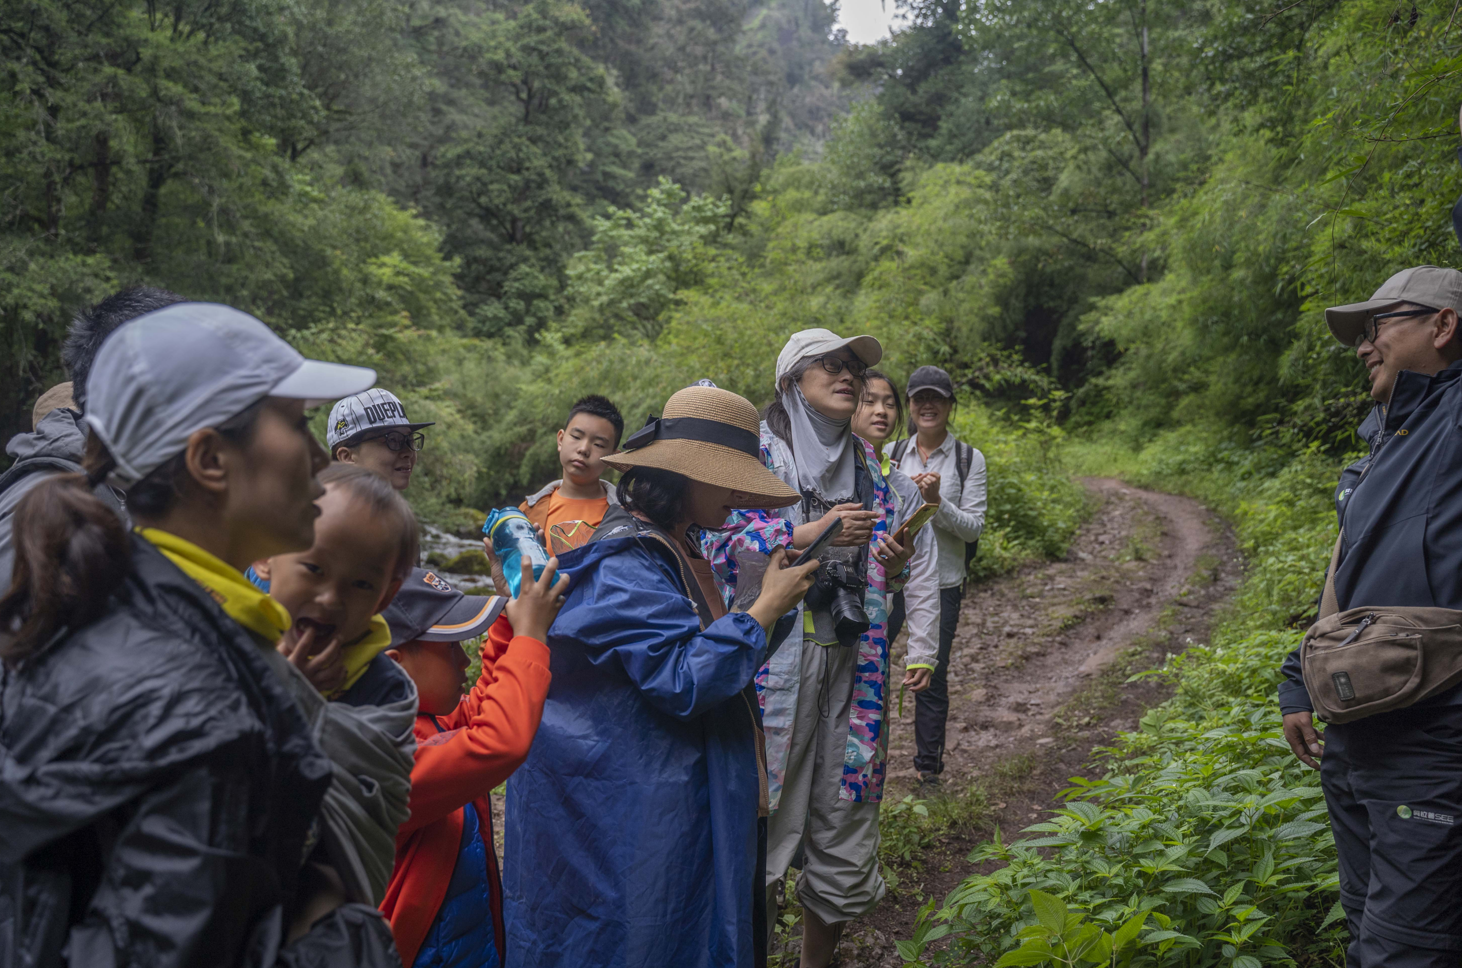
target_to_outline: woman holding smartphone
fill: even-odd
[[[768,630],[804,597],[817,565],[788,566],[781,548],[771,554],[757,596],[741,611],[725,603],[697,543],[701,530],[721,528],[734,507],[778,508],[797,501],[799,495],[758,461],[757,409],[742,397],[718,388],[694,385],[671,396],[661,416],[630,436],[605,463],[624,472],[613,504],[587,544],[561,555],[558,566],[573,584],[547,636],[552,681],[528,759],[508,782],[504,889],[508,964],[520,968],[751,968],[764,961],[763,885],[758,863],[758,817],[766,814],[754,677],[767,656]]]
[[[914,552],[910,562],[910,577],[902,592],[894,594],[887,635],[890,646],[895,641],[907,617],[909,632],[902,685],[917,694],[928,688],[937,662],[940,595],[936,543],[926,519],[919,522],[910,521],[925,503],[920,488],[891,462],[884,448],[905,421],[902,396],[889,376],[878,370],[870,369],[865,374],[862,401],[852,420],[853,431],[871,444],[896,501],[895,535],[906,526],[920,525],[913,535]]]
[[[861,401],[866,368],[881,358],[881,345],[869,335],[846,339],[822,328],[795,333],[778,355],[774,398],[760,426],[761,461],[796,493],[799,500],[781,512],[738,511],[704,545],[728,594],[736,588],[740,557],[787,545],[804,550],[837,518],[843,529],[820,558],[822,566],[789,634],[757,676],[766,732],[770,806],[766,873],[769,892],[780,882],[799,851],[803,858],[796,891],[805,911],[801,965],[816,968],[830,964],[845,923],[873,909],[886,891],[877,860],[878,822],[887,746],[884,718],[888,669],[887,608],[890,593],[904,584],[910,550],[890,538],[897,515],[896,501],[869,444],[854,433],[851,423]]]
[[[915,765],[924,788],[937,787],[942,772],[948,707],[947,674],[968,568],[984,525],[986,510],[986,462],[980,451],[958,439],[949,431],[949,422],[956,403],[954,386],[948,373],[937,366],[922,366],[913,372],[905,394],[910,406],[909,430],[913,439],[896,443],[891,459],[919,488],[926,502],[939,506],[932,523],[938,566],[940,593],[939,649],[930,687],[916,697],[915,722],[916,744]]]

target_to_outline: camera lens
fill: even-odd
[[[839,643],[843,645],[853,645],[872,626],[861,603],[861,596],[846,588],[840,588],[834,596],[830,609]]]

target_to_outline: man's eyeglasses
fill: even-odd
[[[407,433],[393,431],[380,436],[366,438],[361,441],[377,441],[382,443],[393,452],[399,452],[408,447],[414,451],[421,451],[424,446],[424,434],[419,432]]]
[[[835,375],[841,373],[845,367],[855,379],[862,379],[867,369],[867,365],[860,360],[844,360],[838,357],[831,356],[815,357],[814,362],[820,364],[825,371]]]
[[[1435,315],[1439,310],[1427,308],[1397,311],[1373,315],[1367,318],[1364,327],[1362,336],[1358,342],[1375,342],[1377,336],[1380,323],[1394,319]]]

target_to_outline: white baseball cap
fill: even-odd
[[[373,369],[306,359],[261,321],[237,309],[212,303],[178,303],[131,320],[106,339],[98,353],[88,381],[86,425],[99,437],[117,464],[109,480],[125,490],[182,451],[193,432],[222,424],[266,397],[302,399],[313,405],[370,387],[377,375]]]
[[[800,360],[809,357],[829,354],[844,348],[850,349],[857,358],[868,366],[875,366],[881,358],[882,352],[880,341],[870,335],[861,335],[845,339],[824,328],[801,330],[791,336],[779,354],[776,367],[775,382],[779,387],[782,380]]]
[[[327,428],[327,446],[331,449],[367,431],[391,428],[404,428],[412,432],[434,425],[434,422],[413,423],[408,421],[401,400],[388,390],[373,388],[337,401],[330,412]]]

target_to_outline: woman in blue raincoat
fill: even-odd
[[[746,399],[715,387],[693,386],[671,396],[662,418],[651,421],[605,462],[626,472],[617,489],[622,509],[611,508],[590,543],[560,558],[560,569],[574,581],[549,635],[552,683],[530,757],[508,783],[504,889],[508,963],[516,968],[548,968],[566,965],[611,968],[751,968],[761,938],[753,928],[753,905],[761,886],[758,874],[757,818],[766,814],[766,790],[753,677],[767,655],[767,630],[807,593],[816,564],[790,568],[781,549],[771,555],[759,595],[746,611],[727,612],[698,546],[699,530],[722,528],[734,508],[779,508],[799,497],[759,461],[758,413]]]

